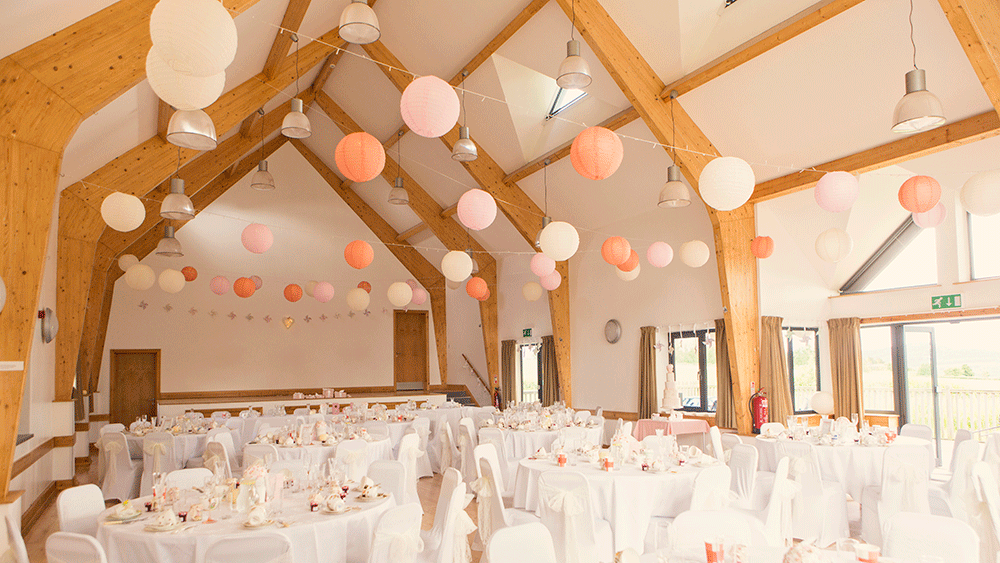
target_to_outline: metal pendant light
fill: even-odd
[[[175,237],[175,230],[173,226],[164,226],[164,236],[157,245],[155,252],[157,255],[171,257],[180,257],[184,256],[180,243]]]
[[[169,121],[166,139],[170,143],[180,147],[201,151],[214,150],[218,144],[215,128],[211,118],[203,110],[176,110]]]
[[[552,221],[551,217],[547,215],[547,166],[551,163],[551,159],[545,159],[543,170],[544,210],[545,214],[542,219],[542,227],[536,235],[534,246],[540,249],[541,247],[540,237],[541,233]]]
[[[380,39],[380,32],[378,19],[372,8],[368,4],[366,0],[354,0],[344,9],[341,15],[338,33],[343,40],[349,43],[362,45],[372,43]]]
[[[295,139],[299,139],[308,138],[311,134],[311,126],[308,118],[304,113],[304,106],[303,101],[297,97],[291,100],[291,110],[284,118],[282,123],[281,132],[284,136]],[[292,40],[296,45],[295,58],[296,56],[296,96],[299,96],[299,56],[298,37],[296,33],[291,35]]]
[[[409,200],[408,194],[404,187],[403,179],[400,172],[401,158],[401,141],[403,133],[400,131],[397,143],[397,175],[394,187],[390,190],[388,198],[388,203],[396,205],[409,205]]]
[[[574,36],[575,30],[575,0],[573,6],[573,14],[571,32],[571,39],[567,44],[567,56],[561,64],[556,81],[561,88],[568,89],[581,89],[585,88],[591,84],[592,78],[589,65],[585,59],[580,56],[580,42],[576,40]]]
[[[171,179],[170,192],[161,203],[160,216],[166,219],[179,220],[189,220],[194,218],[195,214],[195,210],[192,202],[189,197],[184,194],[184,179],[177,178],[175,173],[175,177]],[[179,174],[180,162],[180,150],[178,147],[178,158],[177,171]]]
[[[257,111],[261,116],[261,159],[259,162],[258,169],[251,179],[251,188],[262,191],[269,191],[275,189],[275,184],[273,176],[268,171],[268,164],[264,157],[264,128],[263,117],[264,113],[262,108]]]
[[[937,97],[926,89],[926,72],[916,66],[916,48],[913,36],[913,2],[910,0],[909,22],[910,26],[910,38],[913,49],[913,65],[914,69],[906,73],[905,80],[906,94],[897,104],[894,110],[892,132],[905,134],[925,131],[940,126],[946,122],[941,102]]]
[[[464,77],[468,76],[468,71],[463,71],[462,92],[462,103],[463,125],[460,129],[460,138],[453,147],[452,156],[453,160],[461,162],[475,161],[478,157],[477,147],[471,139],[467,122],[467,112],[465,103],[466,91],[464,87]]]
[[[675,163],[667,168],[667,182],[661,190],[659,196],[658,207],[667,207],[671,208],[684,207],[690,205],[691,201],[690,193],[688,188],[681,179],[680,169]],[[678,94],[676,90],[670,92],[671,106],[672,134],[673,155],[672,162],[676,163],[676,129],[673,109],[674,105],[674,100]]]

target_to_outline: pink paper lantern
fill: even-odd
[[[562,278],[561,274],[558,271],[554,270],[546,276],[541,277],[540,282],[543,288],[549,291],[552,291],[556,289],[560,286]]]
[[[443,80],[435,76],[424,76],[414,80],[405,88],[400,101],[401,116],[408,127],[415,133],[421,136],[431,138],[441,137],[452,129],[458,121],[460,110],[459,99],[453,87]]]
[[[616,236],[611,236],[602,245],[601,250],[602,258],[610,265],[617,266],[623,263],[629,259],[631,251],[631,247],[628,241],[624,237]]]
[[[243,230],[241,237],[242,243],[245,248],[252,253],[261,254],[267,251],[272,245],[274,241],[273,236],[269,228],[264,225],[252,223]]]
[[[421,287],[417,287],[413,289],[413,295],[411,299],[411,303],[415,305],[421,305],[425,303],[427,299],[427,294],[425,290]]]
[[[255,287],[256,290],[260,290],[262,286],[262,278],[256,275],[252,275],[249,279],[254,283]]]
[[[835,213],[849,210],[857,199],[859,194],[859,183],[857,177],[847,172],[835,171],[824,174],[818,182],[814,191],[814,197],[818,206],[826,211]]]
[[[923,213],[912,213],[913,220],[920,228],[935,228],[941,224],[946,217],[947,211],[943,203],[939,201],[931,210]]]
[[[603,127],[596,126],[585,129],[574,140],[571,147],[571,161],[573,166],[580,175],[593,180],[602,180],[613,174],[621,164],[623,157],[623,146],[619,137],[612,131]]]
[[[541,277],[551,274],[551,272],[555,271],[556,264],[553,259],[542,253],[537,253],[532,258],[530,264],[530,269],[536,276]]]
[[[210,287],[211,291],[218,295],[222,295],[227,293],[230,287],[230,283],[226,277],[222,276],[217,276],[212,279],[210,283]]]
[[[335,291],[333,286],[328,282],[323,281],[318,283],[313,290],[313,297],[318,301],[323,303],[329,302],[334,296]]]
[[[368,266],[373,260],[374,255],[373,250],[370,244],[361,240],[356,240],[346,245],[344,253],[346,262],[352,267],[356,269],[362,269]]]
[[[650,245],[647,250],[647,261],[653,266],[659,268],[665,267],[672,261],[673,255],[673,251],[671,246],[664,242],[658,241]]]
[[[382,173],[385,163],[385,152],[381,143],[373,136],[365,132],[356,132],[347,135],[339,142],[335,150],[335,159],[337,167],[345,177],[355,182],[367,182],[377,177]]]
[[[468,228],[477,231],[487,228],[494,222],[497,212],[497,204],[493,197],[482,189],[473,189],[464,193],[459,200],[457,206],[457,214],[461,223]]]
[[[419,285],[413,278],[406,280],[406,284],[412,289],[415,289],[419,287]]]
[[[928,176],[918,176],[906,180],[901,186],[898,193],[898,199],[903,208],[913,213],[922,213],[930,211],[940,201],[941,191],[940,184],[934,179]]]

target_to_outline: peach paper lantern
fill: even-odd
[[[556,289],[560,286],[562,278],[561,274],[558,271],[554,270],[549,274],[540,278],[540,283],[543,288],[549,291],[552,291]]]
[[[329,282],[324,281],[318,283],[313,290],[313,297],[318,301],[322,303],[329,302],[334,297],[335,289]]]
[[[319,282],[314,280],[310,280],[305,286],[304,290],[306,295],[310,297],[314,297],[314,289]]]
[[[473,277],[466,283],[466,290],[468,295],[473,298],[479,300],[489,290],[486,282],[483,278],[477,277]]]
[[[527,282],[522,288],[522,294],[525,299],[530,302],[537,301],[542,295],[543,289],[539,283],[535,282]]]
[[[415,287],[417,288],[413,288],[413,293],[411,301],[414,305],[422,305],[426,302],[427,298],[427,291],[420,287]]]
[[[357,288],[361,288],[362,289],[367,293],[371,294],[372,287],[370,283],[366,281],[363,281],[358,284]]]
[[[255,286],[255,290],[260,290],[262,286],[262,278],[256,275],[251,275],[253,276],[250,276],[251,281],[253,282]]]
[[[460,113],[460,101],[453,87],[440,78],[428,75],[415,79],[405,88],[400,101],[401,116],[408,127],[415,133],[421,136],[431,138],[440,137],[449,132],[457,123]]]
[[[899,189],[898,196],[899,201],[903,208],[913,213],[923,213],[931,210],[940,201],[941,193],[941,188],[939,183],[931,177],[918,175],[906,180]]]
[[[212,279],[210,283],[210,287],[211,291],[218,295],[222,295],[228,292],[230,286],[230,282],[226,277],[222,276],[217,276]]]
[[[274,241],[272,233],[267,226],[259,224],[253,223],[245,228],[242,233],[241,238],[244,247],[252,253],[261,254],[267,251],[272,245]]]
[[[234,293],[241,298],[249,298],[256,292],[256,288],[252,280],[246,277],[240,277],[233,284]]]
[[[667,266],[672,260],[674,252],[671,246],[664,242],[659,241],[651,244],[647,251],[647,261],[653,266],[659,268]]]
[[[555,271],[556,265],[555,261],[553,259],[542,253],[537,253],[532,258],[530,262],[530,269],[537,277],[543,277],[548,275]]]
[[[491,295],[490,289],[486,289],[485,293],[480,296],[477,300],[481,302],[483,302],[488,301]]]
[[[582,131],[574,140],[571,146],[571,162],[576,171],[583,177],[594,180],[602,180],[612,175],[619,167],[623,158],[623,146],[619,137],[612,131],[604,127],[594,126]]]
[[[388,287],[387,296],[391,304],[397,307],[405,307],[411,302],[413,293],[412,289],[408,285],[403,282],[395,282]]]
[[[627,260],[621,264],[616,267],[623,272],[630,272],[634,270],[638,267],[639,263],[639,257],[635,250],[630,250],[630,254]]]
[[[931,210],[923,213],[913,213],[912,216],[915,224],[922,228],[936,228],[943,222],[946,217],[947,213],[944,203],[939,201]]]
[[[497,204],[493,197],[482,189],[471,189],[464,193],[460,198],[457,205],[457,214],[461,223],[468,228],[476,231],[480,231],[488,227],[494,222],[497,212]]]
[[[186,281],[189,282],[193,281],[197,279],[198,273],[194,267],[188,266],[181,269],[182,274],[183,274]]]
[[[355,240],[348,244],[345,248],[344,254],[346,262],[352,267],[356,269],[363,269],[372,263],[374,255],[373,250],[370,244],[361,240]]]
[[[629,259],[632,251],[629,243],[624,237],[616,236],[611,236],[602,245],[601,250],[602,258],[609,264],[616,266],[621,265]]]
[[[835,171],[824,174],[817,183],[814,192],[814,198],[819,207],[826,211],[835,213],[849,210],[857,199],[859,195],[859,183],[857,177],[847,172],[841,171]]]
[[[299,285],[295,284],[288,284],[284,290],[284,296],[288,301],[293,303],[298,301],[302,298],[303,294],[303,290]]]
[[[772,238],[768,236],[757,236],[751,242],[751,251],[754,256],[760,259],[766,259],[772,255],[774,248],[774,243]]]
[[[355,182],[367,182],[379,176],[383,170],[385,163],[385,152],[381,143],[373,136],[365,132],[356,132],[347,135],[339,142],[335,150],[335,160],[338,168],[344,176]]]
[[[366,310],[370,303],[370,295],[364,289],[359,287],[350,290],[346,297],[347,305],[354,311],[362,311]]]

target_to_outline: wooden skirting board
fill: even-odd
[[[46,508],[52,505],[58,492],[57,483],[53,480],[41,493],[22,515],[21,531],[22,535],[27,535],[31,528],[38,520]]]

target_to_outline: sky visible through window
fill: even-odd
[[[1000,241],[1000,215],[985,217],[969,215],[970,229],[970,243],[972,258],[973,278],[977,279],[1000,276],[1000,252],[997,252],[997,241]]]
[[[935,229],[923,229],[884,270],[865,287],[863,291],[874,291],[935,284],[937,280],[937,266]]]

